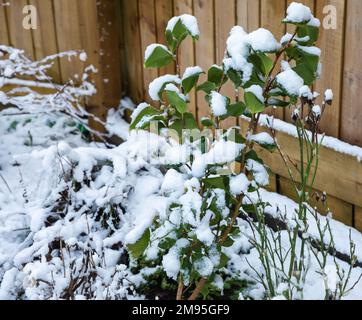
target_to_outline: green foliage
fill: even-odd
[[[160,68],[166,66],[173,61],[173,55],[167,50],[160,46],[157,46],[150,55],[145,62],[145,67],[148,68]]]

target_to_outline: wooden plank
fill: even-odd
[[[362,85],[361,69],[360,67],[361,63],[362,39],[362,1],[355,0],[351,1],[347,1],[347,14],[345,39],[344,62],[342,107],[341,114],[341,130],[340,137],[345,141],[362,146],[362,113],[360,110],[360,97]]]
[[[172,18],[173,14],[173,5],[172,1],[168,0],[155,0],[155,8],[156,22],[157,42],[162,44],[166,44],[165,33],[166,28],[168,21]],[[159,76],[167,74],[174,74],[176,70],[174,62],[165,67],[159,69]]]
[[[155,17],[155,0],[139,0],[139,9],[140,23],[141,45],[141,49],[143,53],[146,50],[147,46],[153,43],[157,42],[156,28]],[[153,80],[158,77],[158,70],[154,68],[145,68],[143,72],[143,89],[144,87],[143,96],[148,103],[152,103],[153,100],[149,97],[148,89],[149,83]]]
[[[125,61],[126,59],[125,68],[126,66],[125,72],[127,76],[125,80],[127,87],[127,92],[136,104],[143,100],[143,65],[142,63],[144,54],[141,50],[141,45],[139,21],[138,5],[138,1],[130,1],[122,0],[123,23],[125,47]]]
[[[316,91],[321,93],[322,97],[326,89],[331,88],[334,93],[334,97],[333,106],[326,109],[321,122],[321,130],[330,136],[339,137],[341,106],[342,75],[343,65],[344,33],[344,23],[345,1],[335,0],[317,0],[316,16],[323,22],[324,17],[323,8],[327,5],[332,5],[336,7],[337,13],[337,29],[326,29],[322,27],[320,29],[320,38],[317,46],[322,49],[321,60],[323,67],[323,72],[320,80],[317,80],[315,87]]]
[[[47,56],[54,54],[58,52],[57,40],[54,19],[53,4],[53,0],[29,0],[29,4],[35,6],[38,14],[37,19],[37,29],[32,30],[34,49],[34,55],[37,60],[39,60]],[[61,82],[60,67],[60,63],[58,58],[51,69],[49,69],[49,74],[57,84]]]
[[[194,13],[199,22],[199,26],[201,35],[199,40],[195,44],[195,53],[196,65],[200,66],[205,72],[205,74],[200,76],[200,84],[207,80],[207,70],[215,63],[214,22],[214,5],[212,1],[206,0],[194,0]],[[205,94],[202,92],[197,92],[197,112],[199,123],[203,117],[210,116],[210,108],[205,99]]]
[[[260,24],[260,0],[237,0],[237,24],[241,26],[248,32],[254,31],[255,30],[259,28]]]
[[[318,190],[322,191],[326,191],[327,194],[343,200],[348,203],[362,206],[362,163],[357,161],[355,157],[340,153],[326,147],[320,147],[320,154],[319,167],[314,187]],[[274,173],[284,177],[288,177],[288,173],[283,161],[278,152],[270,153],[263,149],[257,147],[257,151]],[[276,135],[278,141],[285,154],[288,154],[295,163],[299,163],[299,146],[297,141],[294,137],[282,132],[277,132]],[[242,130],[245,134],[248,124],[244,119],[241,123]],[[293,172],[298,182],[298,176],[294,169]],[[264,128],[258,128],[262,131],[265,131]]]
[[[81,33],[78,19],[79,15],[77,2],[72,0],[67,0],[57,1],[53,1],[54,7],[57,38],[59,51],[78,50],[82,49],[81,42]],[[66,83],[74,75],[79,75],[82,73],[84,65],[78,58],[73,58],[69,61],[68,59],[61,59],[60,63],[62,83]]]
[[[231,29],[236,23],[236,8],[234,0],[215,0],[215,34],[216,56],[216,63],[221,65],[225,55],[226,41],[229,35]],[[234,87],[231,82],[230,82],[225,85],[221,91],[222,94],[228,97],[234,102],[236,94]],[[234,118],[223,121],[222,126],[224,128],[228,128],[237,124]]]
[[[354,209],[354,227],[358,230],[362,232],[362,207],[360,207],[356,206]]]
[[[179,55],[180,75],[181,77],[186,68],[195,65],[194,42],[191,37],[187,37],[183,42],[180,47],[178,54]],[[178,16],[182,14],[189,14],[193,15],[193,0],[174,0],[174,14]],[[197,117],[196,102],[196,95],[194,91],[191,91],[189,95],[190,101],[189,107],[189,111],[193,113]]]
[[[122,82],[121,78],[122,72],[121,64],[120,39],[119,35],[121,32],[119,10],[119,1],[116,0],[97,1],[98,33],[96,29],[96,34],[99,34],[99,46],[100,56],[98,53],[97,47],[93,49],[94,58],[98,58],[100,65],[100,71],[102,78],[103,91],[102,100],[102,104],[108,108],[118,107],[119,105],[122,93]],[[98,39],[94,39],[95,43]]]
[[[11,1],[9,5],[5,6],[5,12],[6,10],[9,31],[10,39],[10,45],[17,48],[25,50],[26,55],[32,59],[34,59],[34,54],[32,38],[32,31],[23,28],[23,24],[22,24],[24,16],[23,12],[23,8],[27,5],[27,0],[18,0],[16,1]]]
[[[8,30],[6,13],[5,8],[2,1],[0,1],[0,44],[7,45],[9,45],[9,41]]]
[[[284,34],[286,30],[285,25],[281,23],[282,20],[285,16],[286,8],[285,1],[275,0],[261,0],[260,6],[261,10],[260,14],[261,16],[261,27],[265,28],[272,32],[278,42]],[[284,110],[281,108],[276,108],[272,110],[267,110],[267,114],[273,114],[280,119],[284,119]]]
[[[313,189],[313,193],[310,195],[311,197],[310,205],[317,208],[318,212],[323,215],[327,215],[330,211],[334,219],[344,223],[349,226],[353,226],[353,206],[346,202],[335,197],[328,195],[326,203],[323,203],[321,200],[317,201],[317,195],[322,196],[322,192],[319,192]],[[298,199],[293,183],[289,180],[281,176],[279,180],[280,193],[296,201],[299,200]]]

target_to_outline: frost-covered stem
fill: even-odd
[[[207,282],[207,278],[201,278],[201,279],[198,283],[196,287],[188,299],[188,300],[192,301],[197,299],[202,290],[206,284]]]

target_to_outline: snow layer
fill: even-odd
[[[181,84],[181,80],[179,76],[167,74],[157,78],[152,81],[149,85],[149,94],[152,99],[156,101],[160,101],[161,99],[159,95],[160,92],[163,87],[164,86],[168,83],[172,83]]]
[[[285,19],[284,20],[285,22],[300,23],[305,23],[310,21],[313,17],[310,8],[300,3],[294,2],[293,2],[288,6],[287,11],[287,15]]]
[[[299,94],[299,89],[303,87],[304,83],[303,79],[294,71],[291,69],[283,71],[276,76],[276,81],[291,95],[298,96]]]
[[[227,104],[227,98],[219,93],[215,91],[212,91],[211,93],[211,97],[210,104],[213,114],[218,117],[218,116],[222,116],[226,114],[227,112],[227,108],[226,110]]]
[[[187,29],[191,35],[195,37],[200,35],[200,33],[197,20],[194,16],[187,14],[182,14],[184,15],[177,16],[170,19],[167,25],[166,30],[173,31],[174,28],[176,24],[180,19],[182,23]]]

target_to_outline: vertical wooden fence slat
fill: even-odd
[[[323,66],[321,79],[317,80],[315,88],[323,96],[324,90],[329,88],[333,90],[334,96],[333,106],[327,108],[323,116],[321,125],[321,129],[327,134],[335,137],[339,137],[340,122],[341,102],[342,79],[341,75],[343,71],[343,60],[344,38],[344,23],[345,1],[335,0],[317,0],[316,16],[321,20],[320,36],[318,45],[322,50],[321,61]],[[337,11],[337,29],[324,29],[323,24],[324,15],[323,8],[327,5],[332,5],[336,7]]]
[[[63,0],[61,1],[53,0],[55,16],[55,21],[58,45],[59,51],[61,52],[71,50],[78,50],[82,49],[80,28],[78,18],[78,8],[77,1],[71,0]],[[60,60],[61,73],[62,77],[62,82],[66,83],[73,75],[82,73],[83,63],[79,59],[74,57],[69,61],[64,58]]]
[[[221,64],[223,60],[225,53],[226,45],[226,41],[229,35],[231,28],[236,25],[236,9],[234,0],[215,0],[215,33],[216,55],[216,63]],[[235,92],[234,86],[231,83],[227,83],[221,91],[222,94],[231,98],[234,102]],[[222,127],[227,128],[236,125],[236,121],[233,119],[228,119],[222,122]]]
[[[148,45],[152,44],[157,42],[156,28],[155,17],[155,0],[138,0],[139,2],[140,29],[141,41],[141,49],[143,53]],[[154,68],[144,68],[143,75],[143,86],[144,90],[143,95],[146,101],[150,103],[153,101],[149,96],[148,89],[148,84],[158,76],[158,70]]]
[[[356,0],[347,1],[347,13],[344,58],[343,89],[341,120],[341,132],[340,137],[344,141],[362,146],[362,126],[361,97],[362,79],[361,64],[362,38],[362,1]]]
[[[260,24],[260,0],[237,0],[237,24],[242,26],[247,32],[251,32],[259,28]]]
[[[121,74],[122,76],[121,60],[120,39],[119,35],[121,32],[119,10],[119,0],[108,0],[97,2],[98,29],[94,32],[99,35],[99,39],[93,39],[100,44],[94,47],[92,53],[98,58],[100,65],[100,76],[102,77],[103,93],[103,105],[108,108],[113,107],[118,107],[122,94],[122,85]],[[91,46],[88,50],[92,50]]]
[[[261,9],[261,27],[262,27],[271,31],[275,37],[278,42],[285,33],[286,29],[284,25],[281,21],[285,17],[286,5],[285,1],[277,0],[261,0],[260,11]],[[280,119],[284,119],[284,110],[281,108],[277,108],[274,110],[268,110],[268,114],[273,114]]]
[[[354,209],[354,227],[358,230],[362,232],[362,207],[357,207],[357,205]]]
[[[195,65],[194,46],[194,42],[191,37],[187,37],[183,42],[180,47],[178,54],[179,54],[180,76],[182,77],[183,73],[187,67]],[[182,14],[189,14],[193,15],[193,0],[174,0],[174,14],[178,16]],[[193,113],[197,117],[196,102],[196,95],[194,91],[191,91],[189,95],[190,101],[189,107],[189,111]]]
[[[214,32],[214,6],[213,1],[207,0],[194,0],[194,14],[198,20],[201,34],[200,38],[195,44],[195,53],[196,65],[200,66],[206,73],[200,77],[200,84],[207,80],[207,71],[215,62],[215,55]],[[201,92],[197,92],[197,111],[199,123],[203,117],[210,115],[210,109],[205,99],[205,93]]]
[[[155,0],[156,19],[157,35],[157,42],[162,44],[166,44],[165,33],[166,28],[168,21],[172,18],[173,14],[173,0]],[[176,64],[172,63],[165,67],[159,69],[159,76],[167,74],[175,74],[175,65]]]
[[[29,0],[29,4],[35,6],[37,10],[38,17],[37,18],[37,28],[32,31],[33,36],[34,52],[35,58],[38,60],[50,55],[57,53],[59,50],[57,44],[57,40],[54,21],[53,2],[52,0]],[[52,67],[49,71],[50,75],[56,83],[61,83],[60,64],[59,59],[57,59]]]
[[[32,38],[32,33],[31,29],[28,30],[23,27],[23,19],[25,16],[23,13],[23,9],[27,4],[27,0],[18,0],[16,1],[10,1],[9,5],[5,6],[5,12],[6,10],[9,32],[10,38],[10,42],[11,46],[21,49],[25,50],[26,55],[32,59],[34,59],[34,54]]]
[[[126,66],[124,82],[127,83],[128,92],[134,101],[138,103],[143,100],[143,54],[141,51],[141,45],[139,21],[138,6],[138,1],[134,0],[132,1],[122,0],[123,23],[124,29],[125,53],[125,68]]]
[[[6,14],[5,7],[3,4],[4,3],[0,0],[0,44],[5,45],[9,45],[9,41],[8,30]]]

